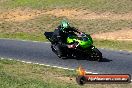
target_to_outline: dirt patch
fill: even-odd
[[[27,20],[32,19],[37,16],[39,15],[40,11],[36,10],[24,9],[26,10],[15,9],[17,10],[6,11],[8,12],[1,12],[0,15],[1,13],[0,18],[1,19],[3,19],[7,21],[23,21]]]
[[[60,9],[44,10],[40,10],[24,9],[25,10],[21,9],[17,9],[13,10],[5,12],[1,12],[0,18],[1,20],[10,21],[21,22],[36,18],[37,17],[41,15],[52,15],[58,17],[66,17],[70,19],[89,19],[87,20],[94,19],[101,19],[118,20],[132,20],[132,12],[127,13],[123,14],[115,14],[107,12],[103,13],[96,13],[91,11],[78,9]],[[118,40],[131,40],[132,42],[132,29],[126,29],[128,28],[121,30],[119,30],[119,31],[103,33],[97,34],[92,35],[93,38],[101,39]],[[8,33],[10,31],[11,33],[16,32],[20,29],[21,29],[20,32],[27,32],[25,33],[30,32],[28,33],[33,32],[37,32],[38,30],[34,28],[29,28],[25,30],[24,28],[16,28],[18,29],[7,30]],[[2,31],[0,30],[0,32],[4,32]]]
[[[69,18],[70,19],[103,19],[116,20],[120,20],[120,19],[124,20],[128,20],[132,19],[132,12],[124,14],[115,14],[107,12],[103,13],[98,14],[100,13],[91,12],[93,11],[83,10],[69,9],[53,9],[55,10],[47,11],[46,14],[49,14],[54,15],[58,17],[64,16]]]
[[[7,0],[0,0],[0,2],[5,2],[9,0]]]
[[[123,29],[121,30],[112,32],[102,33],[97,34],[93,34],[92,37],[98,39],[102,39],[115,40],[123,40],[132,41],[132,29]]]
[[[45,10],[40,10],[24,9],[25,10],[19,9],[15,9],[17,10],[13,10],[5,12],[1,12],[0,19],[3,19],[7,21],[24,21],[28,20],[33,19],[38,16],[43,15],[49,15],[47,14],[53,15],[57,17],[66,17],[70,19],[90,19],[88,20],[93,19],[102,19],[117,20],[132,20],[132,12],[127,13],[123,14],[115,14],[107,12],[103,13],[96,13],[91,11],[78,9],[61,9]]]

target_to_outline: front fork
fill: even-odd
[[[87,51],[90,56],[91,56],[92,53],[93,55],[94,50],[96,47],[92,45],[88,48],[88,51]]]

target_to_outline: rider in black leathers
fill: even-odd
[[[60,57],[67,57],[63,54],[66,52],[66,48],[74,48],[75,47],[72,43],[72,45],[67,44],[67,37],[69,33],[75,33],[73,32],[82,33],[80,32],[75,28],[74,27],[70,27],[69,23],[65,20],[63,20],[60,25],[56,28],[52,36],[52,41],[53,39],[52,45],[57,49],[56,52],[57,50],[57,55]]]

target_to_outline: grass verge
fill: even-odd
[[[37,35],[38,35],[46,31],[52,31],[59,25],[61,21],[64,17],[57,17],[50,15],[41,15],[43,16],[39,16],[33,19],[22,22],[7,21],[1,20],[0,25],[0,33],[14,33],[12,34],[19,33],[26,33],[33,34],[33,33]],[[81,20],[73,19],[69,19],[65,18],[69,21],[72,26],[74,26],[80,30],[91,34],[92,33],[104,32],[115,31],[127,28],[131,29],[132,25],[132,21],[130,20],[111,20],[99,19],[87,20],[83,19]],[[83,27],[82,25],[83,23]]]
[[[99,40],[95,39],[94,41],[94,45],[101,48],[109,48],[115,50],[121,50],[132,51],[132,46],[131,48],[132,44],[132,41],[123,41],[109,40],[101,40],[97,39]]]
[[[23,33],[4,33],[6,34],[0,33],[0,38],[5,38],[12,39],[25,40],[38,41],[46,41],[46,38],[42,35],[44,34],[39,35],[39,33],[37,36],[37,34]]]
[[[75,0],[77,1],[73,0],[62,0],[64,1],[56,0],[2,0],[0,3],[0,8],[3,9],[21,8],[28,8],[26,7],[31,8],[39,9],[60,8],[74,8],[89,9],[93,11],[102,12],[108,12],[106,11],[110,12],[121,13],[132,11],[132,1],[130,0],[108,0],[110,1],[106,0],[83,0],[79,1]]]
[[[72,79],[70,84],[70,78],[68,77],[75,77],[75,73],[74,71],[70,71],[61,69],[55,69],[57,68],[43,66],[31,64],[26,64],[21,62],[5,60],[0,60],[0,87],[3,88],[65,88],[69,87],[73,88],[77,86],[76,84],[75,86],[75,82],[73,83],[72,84],[73,80]]]
[[[83,86],[79,86],[75,81],[76,72],[75,71],[71,71],[67,70],[59,69],[51,67],[41,66],[42,65],[28,64],[24,63],[13,60],[3,59],[0,58],[0,88],[107,88],[105,87],[110,88],[131,88],[132,86],[132,84],[87,84]],[[70,80],[69,76],[70,78],[71,76],[72,80]]]

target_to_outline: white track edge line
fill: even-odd
[[[26,40],[16,39],[4,38],[0,38],[1,39],[8,40],[12,40],[16,41],[14,40],[18,41],[31,42],[39,42],[39,43],[43,42],[43,41],[38,41]],[[49,42],[45,42],[45,40],[44,43],[51,43]]]
[[[45,66],[49,67],[47,66],[52,67],[61,69],[70,70],[72,71],[76,69],[64,68],[66,67],[55,66],[43,64],[36,63],[24,61],[22,60],[16,60],[17,61],[29,64],[35,64]],[[97,74],[99,73],[87,72],[85,73],[92,74]],[[15,59],[7,59],[9,60],[13,60]],[[5,58],[0,58],[2,60]],[[132,80],[131,81],[132,83]]]
[[[51,65],[45,64],[36,63],[27,61],[22,60],[15,60],[18,61],[24,63],[31,64],[35,64],[44,66],[57,68],[68,70],[72,70],[72,71],[76,69],[73,69],[64,67]],[[1,57],[0,59],[2,60],[5,59]],[[10,60],[14,60],[16,59],[7,59]],[[88,73],[93,73],[91,72],[85,72]]]

